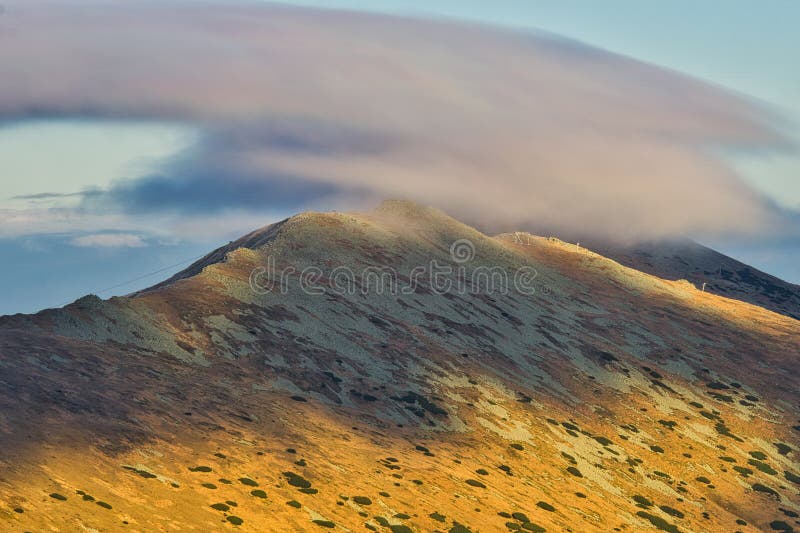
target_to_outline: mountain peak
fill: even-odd
[[[653,525],[667,531],[722,531],[768,529],[797,508],[800,384],[800,331],[797,320],[631,269],[576,245],[522,233],[488,237],[438,211],[407,202],[389,202],[369,213],[304,213],[259,229],[218,249],[171,280],[135,296],[110,299],[85,298],[63,309],[0,320],[0,451],[0,519],[13,530],[118,530],[121,519],[143,530],[180,529],[217,530],[220,520],[259,531],[337,528],[406,531],[607,531],[617,528],[640,532]]]

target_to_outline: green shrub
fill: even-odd
[[[286,478],[289,485],[299,488],[311,488],[311,483],[301,476],[292,472],[288,471],[287,472],[283,472],[283,476]]]
[[[752,484],[752,489],[757,492],[761,492],[769,495],[779,501],[780,501],[780,497],[778,493],[774,490],[764,485],[759,483]]]
[[[671,516],[679,518],[684,518],[685,514],[680,511],[671,507],[664,505],[659,506],[659,508],[665,513]]]
[[[653,501],[643,496],[639,495],[634,495],[632,498],[636,503],[638,507],[647,508],[651,507],[653,505]]]
[[[796,484],[800,485],[800,476],[799,476],[788,471],[784,471],[784,475],[787,480],[795,484]]]
[[[647,520],[656,528],[671,533],[679,533],[678,528],[673,524],[668,523],[667,521],[662,518],[648,513],[644,511],[640,511],[636,513],[638,516]]]
[[[548,503],[543,501],[539,501],[536,505],[540,508],[550,512],[555,512],[555,508],[551,505]]]
[[[753,466],[760,471],[769,475],[775,475],[779,473],[769,465],[763,462],[753,459],[749,459],[747,463]]]

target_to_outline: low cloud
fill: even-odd
[[[47,200],[83,196],[83,193],[53,193],[45,192],[43,193],[29,194],[23,195],[19,195],[11,197],[10,199],[15,200]]]
[[[46,117],[76,117],[184,122],[203,131],[199,142],[152,174],[118,182],[106,193],[83,198],[85,212],[140,214],[155,211],[190,216],[235,210],[252,212],[361,204],[383,197],[404,197],[439,206],[490,229],[554,228],[628,239],[683,235],[752,235],[774,230],[784,219],[772,204],[743,183],[721,155],[721,150],[786,150],[790,145],[772,125],[773,116],[754,102],[673,72],[549,35],[507,31],[480,26],[373,15],[249,4],[204,4],[49,5],[13,2],[0,20],[0,122]]]
[[[104,194],[102,190],[96,189],[86,190],[86,191],[66,193],[45,192],[32,194],[18,195],[10,197],[9,200],[21,200],[37,202],[40,201],[46,201],[70,198],[89,198],[95,196],[100,196]]]
[[[76,237],[71,240],[71,244],[78,247],[107,248],[135,248],[144,247],[147,245],[141,236],[133,234],[109,233],[103,234],[95,234]]]

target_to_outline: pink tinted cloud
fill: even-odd
[[[482,224],[505,229],[539,225],[627,238],[691,234],[754,233],[771,229],[778,219],[771,205],[742,183],[719,154],[720,148],[777,149],[786,143],[770,124],[770,116],[754,102],[679,74],[556,37],[445,22],[251,4],[46,4],[13,2],[0,20],[0,120],[22,120],[31,116],[81,116],[184,121],[202,128],[208,136],[186,154],[178,176],[167,168],[160,179],[189,181],[210,161],[226,171],[199,181],[220,180],[233,189],[260,179],[268,186],[277,176],[357,193],[352,198],[402,196],[437,205]],[[136,179],[119,190],[136,192]],[[217,183],[214,192],[236,204],[236,195],[220,195]],[[157,205],[169,187],[158,186]]]

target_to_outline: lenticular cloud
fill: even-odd
[[[773,208],[738,179],[718,153],[722,147],[777,148],[784,143],[756,104],[682,75],[548,35],[504,31],[487,27],[353,13],[258,5],[165,4],[161,5],[40,4],[27,2],[9,5],[0,21],[0,121],[20,121],[35,117],[176,121],[190,124],[203,132],[197,144],[152,175],[136,176],[86,200],[83,209],[124,212],[155,210],[192,214],[230,209],[258,210],[288,201],[301,207],[334,198],[338,204],[388,196],[406,197],[437,205],[477,222],[510,228],[536,224],[628,237],[649,237],[696,233],[753,233],[774,224]]]

